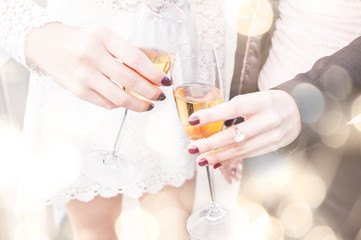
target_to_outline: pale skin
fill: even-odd
[[[156,240],[181,240],[188,239],[188,234],[186,228],[186,221],[192,210],[194,194],[194,179],[185,182],[185,184],[178,188],[167,186],[155,194],[146,194],[140,198],[140,203],[141,207],[153,216],[159,227],[159,233]],[[117,240],[118,238],[115,229],[116,222],[121,213],[122,195],[111,198],[106,198],[98,197],[87,203],[73,200],[66,204],[67,213],[71,224],[75,240]],[[149,222],[144,222],[145,229],[149,226]],[[148,236],[148,239],[154,239],[154,236]]]
[[[165,96],[161,89],[156,86],[170,86],[172,82],[167,78],[166,74],[156,67],[143,52],[107,28],[101,26],[82,28],[77,28],[64,25],[60,23],[50,23],[38,29],[34,29],[28,34],[25,49],[26,56],[30,59],[43,71],[62,87],[77,97],[100,107],[111,109],[122,107],[138,112],[149,111],[154,107],[151,101],[164,100]],[[115,223],[121,213],[122,195],[111,198],[98,197],[87,203],[73,200],[66,204],[67,211],[76,240],[118,240],[115,230]],[[141,200],[141,205],[150,210],[158,218],[161,231],[158,240],[177,240],[180,236],[184,237],[186,233],[186,217],[191,213],[191,205],[185,203],[185,199],[190,203],[193,198],[181,199],[181,194],[193,196],[194,182],[189,181],[180,188],[166,187],[154,195],[145,195]],[[163,206],[172,209],[179,209],[178,213],[180,217],[177,222],[172,223],[178,232],[171,231],[173,237],[169,236],[167,225],[174,215],[174,211],[161,211]],[[134,91],[149,100],[140,100],[124,91],[122,86]],[[162,194],[168,197],[162,199],[161,205],[156,208],[151,208]]]
[[[245,121],[237,125],[241,132],[245,134],[246,138],[241,143],[235,143],[234,138],[238,133],[231,127],[228,128],[207,138],[194,141],[188,146],[188,151],[194,153],[200,153],[197,159],[199,165],[203,166],[221,164],[221,170],[227,181],[230,182],[232,178],[237,180],[242,172],[238,169],[237,165],[241,163],[242,159],[256,156],[277,150],[289,144],[295,140],[301,131],[301,123],[300,114],[296,103],[291,95],[284,91],[280,90],[268,90],[259,92],[237,96],[229,101],[211,108],[198,111],[192,114],[189,118],[191,125],[197,126],[219,121],[243,117]],[[236,168],[236,174],[231,172],[231,168]]]
[[[28,35],[26,44],[25,55],[36,64],[49,76],[61,86],[79,98],[104,108],[109,109],[124,107],[134,111],[140,112],[150,110],[152,102],[140,100],[124,91],[118,84],[132,90],[141,95],[151,100],[156,100],[161,98],[162,91],[152,84],[160,86],[167,85],[171,85],[171,81],[167,78],[166,74],[156,67],[154,65],[144,53],[123,39],[106,27],[99,26],[83,28],[70,27],[59,23],[51,23],[34,30]]]

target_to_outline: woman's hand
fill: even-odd
[[[230,184],[232,183],[232,179],[236,181],[238,181],[241,179],[242,175],[242,160],[236,160],[232,161],[224,161],[220,167],[220,170],[222,174],[228,183]]]
[[[293,142],[297,137],[301,130],[301,123],[299,111],[295,102],[292,96],[286,92],[281,90],[269,90],[250,94],[240,95],[227,102],[208,109],[203,109],[192,114],[189,119],[189,123],[194,126],[199,126],[223,120],[233,119],[239,117],[243,117],[245,121],[237,125],[240,142],[234,142],[238,132],[232,126],[205,139],[194,141],[188,146],[188,151],[194,154],[201,153],[197,160],[200,166],[212,165],[228,161],[234,161],[263,154],[274,151]]]
[[[38,29],[35,29],[28,34],[25,54],[31,60],[48,75],[54,79],[58,84],[76,96],[84,100],[99,106],[109,109],[120,107],[124,107],[139,112],[153,109],[154,104],[148,101],[138,99],[123,90],[122,86],[135,92],[151,100],[164,100],[165,96],[163,92],[153,84],[161,86],[171,86],[171,80],[167,78],[166,74],[156,67],[142,51],[136,48],[106,27],[77,28],[66,26],[60,23],[50,23]]]

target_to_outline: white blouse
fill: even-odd
[[[280,0],[279,6],[280,16],[276,23],[276,28],[272,40],[272,47],[268,58],[259,76],[258,83],[260,90],[268,89],[293,78],[296,74],[308,71],[319,58],[330,55],[348,44],[354,39],[361,35],[361,0]]]

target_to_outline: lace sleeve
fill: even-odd
[[[223,79],[225,79],[225,8],[225,0],[189,0],[192,10],[192,17],[194,21],[197,32],[198,38],[200,42],[208,42],[213,43],[216,49],[220,67]]]
[[[29,68],[32,68],[30,61],[27,60],[24,52],[26,39],[27,34],[34,28],[38,28],[50,22],[55,22],[56,20],[47,15],[45,9],[41,7],[34,2],[30,0],[0,0],[0,46],[4,48],[15,60],[21,63]]]

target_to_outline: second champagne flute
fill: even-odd
[[[157,0],[146,0],[139,8],[134,20],[132,29],[128,39],[130,43],[143,51],[157,67],[166,73],[168,73],[171,64],[170,63],[169,51],[179,44],[182,34],[186,17],[185,13],[180,9],[173,5]],[[135,183],[137,176],[137,170],[131,160],[128,159],[119,153],[122,132],[127,118],[128,109],[125,109],[124,116],[112,151],[102,150],[95,151],[88,153],[83,162],[83,171],[85,176],[97,183],[111,188],[120,189]],[[130,90],[125,88],[126,91],[140,99],[146,100],[145,98]]]
[[[172,62],[171,75],[174,82],[174,97],[176,102],[178,113],[183,129],[190,141],[209,137],[223,129],[223,121],[217,122],[202,126],[189,126],[188,119],[191,114],[199,110],[209,108],[222,103],[223,101],[223,85],[217,60],[216,52],[211,44],[194,44],[190,43],[178,46],[176,50],[176,54],[172,56]],[[211,240],[228,239],[232,234],[232,221],[230,218],[230,214],[217,203],[215,191],[213,183],[213,167],[206,167],[209,191],[211,200],[209,204],[197,210],[188,218],[187,225],[187,229],[191,236],[203,240]]]

